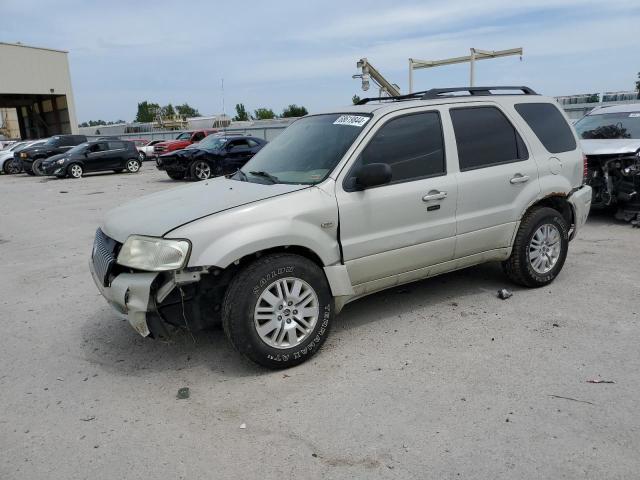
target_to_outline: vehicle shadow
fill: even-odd
[[[104,369],[123,375],[143,377],[152,372],[176,372],[182,370],[205,368],[212,374],[224,377],[244,377],[268,374],[272,372],[253,364],[245,359],[232,348],[220,327],[205,331],[193,333],[177,329],[169,340],[155,340],[141,337],[130,327],[125,319],[119,317],[108,307],[97,304],[96,314],[82,327],[83,347],[86,360]],[[367,296],[346,306],[336,320],[329,344],[333,336],[340,337],[346,331],[427,307],[460,302],[463,297],[480,293],[495,296],[498,289],[507,288],[516,291],[520,289],[507,281],[498,264],[486,264],[393,288]]]

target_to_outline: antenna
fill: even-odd
[[[224,78],[221,79],[222,100],[222,121],[223,131],[226,136],[226,120],[225,122],[226,116],[225,106],[224,87]]]

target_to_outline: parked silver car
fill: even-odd
[[[522,94],[499,95],[516,87],[467,88],[469,95],[451,95],[457,89],[437,89],[375,103],[366,98],[359,105],[303,117],[290,126],[230,178],[218,178],[147,196],[110,211],[97,231],[89,268],[101,293],[142,336],[166,336],[168,324],[196,331],[221,321],[230,343],[248,359],[271,368],[289,367],[310,358],[325,341],[336,313],[348,302],[386,288],[489,261],[501,261],[508,278],[529,288],[547,285],[561,272],[570,241],[588,217],[592,190],[583,183],[584,164],[577,137],[553,99],[541,97],[527,87],[517,87]]]

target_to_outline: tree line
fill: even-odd
[[[303,106],[299,106],[295,104],[292,104],[285,108],[279,116],[271,109],[262,107],[254,110],[253,115],[246,111],[244,104],[240,103],[235,105],[236,112],[236,116],[233,117],[233,121],[264,120],[278,118],[283,118],[300,117],[308,114],[308,110]]]

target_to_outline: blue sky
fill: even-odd
[[[222,112],[221,81],[224,77],[226,112],[233,113],[235,104],[243,102],[249,111],[264,106],[279,112],[291,102],[306,106],[311,112],[349,103],[353,94],[364,96],[358,80],[352,80],[358,58],[367,57],[386,77],[406,91],[408,80],[408,57],[430,60],[468,54],[469,46],[487,50],[523,47],[525,52],[522,62],[516,56],[477,63],[476,84],[527,84],[543,94],[556,95],[632,89],[640,64],[640,0],[597,1],[581,0],[384,1],[288,0],[229,2],[191,0],[187,2],[152,1],[0,0],[1,23],[0,40],[68,50],[79,122],[97,118],[133,120],[138,101],[147,100],[163,104],[187,102],[205,114]],[[415,71],[414,90],[468,84],[468,64]]]

